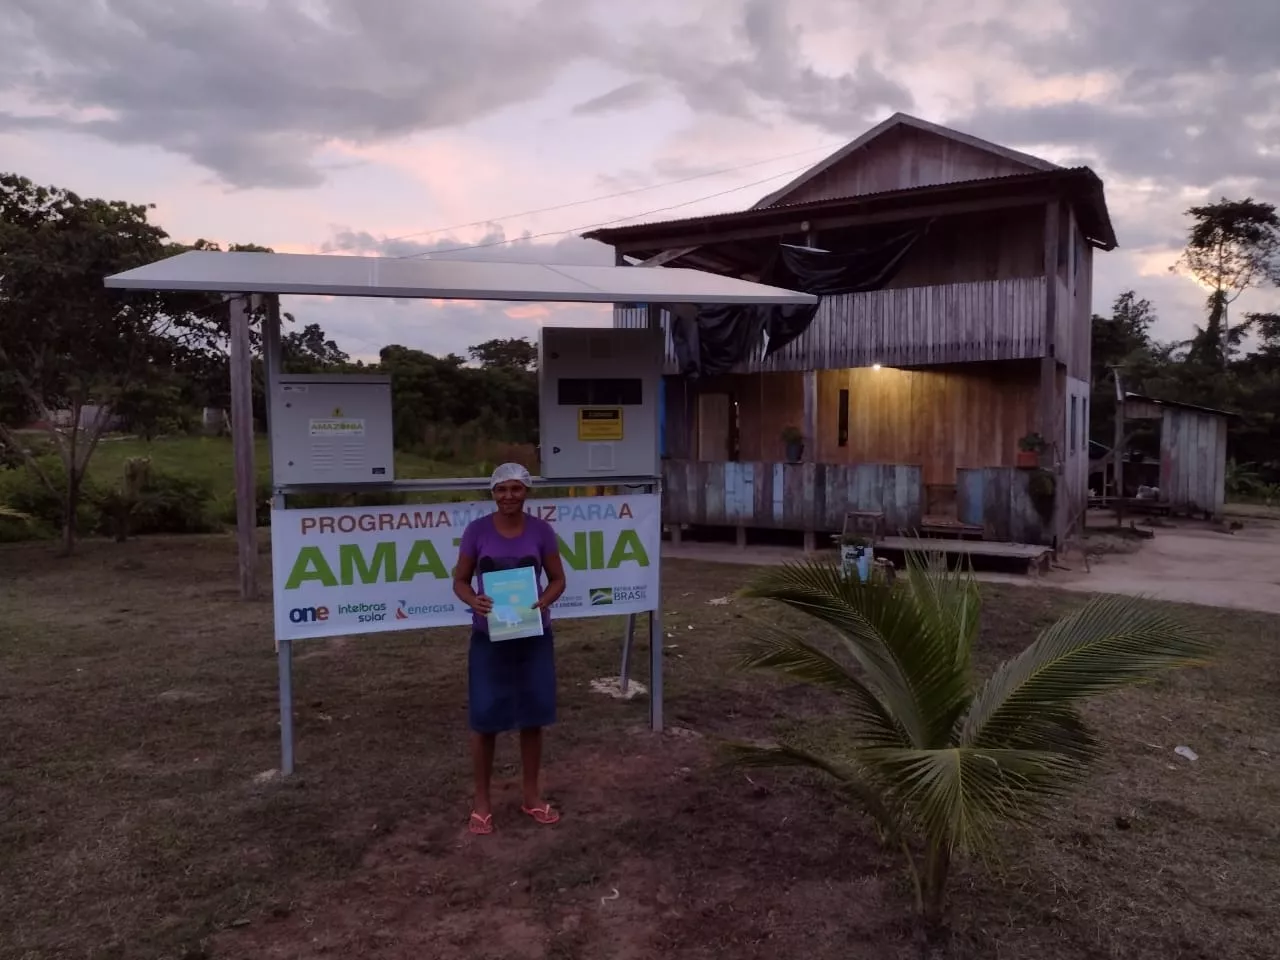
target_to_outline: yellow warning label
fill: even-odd
[[[592,407],[579,409],[578,418],[578,441],[623,441],[623,409],[619,407]]]

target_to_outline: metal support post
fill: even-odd
[[[664,724],[663,713],[664,704],[663,667],[662,579],[661,549],[659,540],[659,550],[654,559],[657,587],[657,596],[654,608],[649,615],[650,649],[650,711],[651,729],[658,733],[662,732]],[[657,495],[659,516],[662,508],[662,484],[658,480],[648,490]]]
[[[282,776],[292,775],[294,768],[293,696],[292,691],[292,640],[286,637],[278,640],[278,664],[281,750],[280,772]]]
[[[265,296],[265,309],[262,334],[265,406],[267,419],[268,437],[271,431],[271,405],[282,364],[281,340],[280,304],[278,295]]]
[[[650,693],[650,713],[651,729],[659,734],[663,729],[663,642],[661,610],[660,605],[649,613],[651,686]]]
[[[258,598],[256,524],[256,484],[252,390],[252,362],[250,328],[250,307],[247,295],[228,298],[230,345],[231,406],[237,527],[240,599],[253,600]]]
[[[629,614],[627,618],[622,653],[620,672],[620,688],[623,695],[627,694],[629,686],[629,664],[637,618],[637,614]]]

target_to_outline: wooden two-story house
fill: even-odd
[[[615,326],[660,322],[669,330],[664,403],[665,521],[670,524],[795,530],[813,537],[840,530],[848,512],[881,514],[886,533],[945,535],[1056,545],[1083,520],[1087,490],[1093,252],[1116,247],[1101,180],[1088,168],[1068,168],[898,113],[745,211],[604,229],[585,235],[614,247],[619,263],[683,266],[751,279],[778,280],[779,259],[828,255],[856,276],[842,293],[825,295],[802,333],[770,352],[761,336],[728,369],[697,370],[680,315],[644,305],[618,305]],[[690,310],[682,319],[695,327],[710,321]]]

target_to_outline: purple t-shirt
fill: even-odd
[[[462,534],[458,556],[474,558],[477,578],[472,587],[480,594],[484,594],[483,577],[485,572],[533,566],[540,586],[544,584],[544,559],[558,551],[558,542],[553,528],[548,522],[528,514],[524,517],[524,529],[518,537],[505,537],[494,526],[494,513],[471,521]],[[473,629],[483,633],[488,633],[487,618],[473,613]],[[550,611],[545,608],[542,612],[544,627],[550,625]]]

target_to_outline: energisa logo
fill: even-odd
[[[456,604],[452,603],[422,604],[411,604],[403,600],[398,602],[394,616],[396,620],[406,620],[414,617],[438,615],[453,613],[456,609]]]

